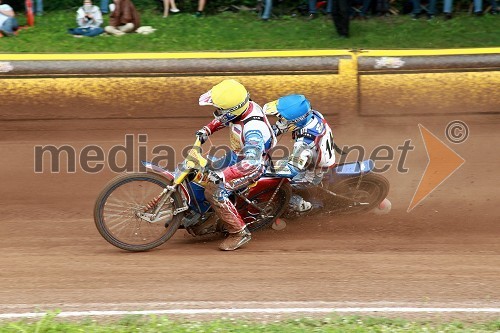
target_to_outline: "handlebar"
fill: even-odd
[[[201,147],[202,143],[199,137],[196,137],[195,143],[194,143],[192,148],[189,151],[183,163],[178,168],[174,181],[175,184],[181,184],[187,176],[191,171],[195,169],[202,170],[207,166],[208,161],[201,154]]]

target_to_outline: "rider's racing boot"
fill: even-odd
[[[220,249],[226,251],[230,251],[235,250],[245,244],[251,240],[251,233],[245,228],[240,231],[236,233],[230,233],[228,236],[219,246]]]
[[[293,211],[300,213],[308,211],[312,208],[312,204],[309,202],[305,200],[300,196],[296,194],[293,194],[290,199],[289,205]]]

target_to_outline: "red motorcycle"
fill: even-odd
[[[201,143],[198,138],[186,158],[173,173],[149,162],[142,162],[147,169],[147,173],[119,175],[108,183],[97,198],[94,210],[94,221],[101,235],[110,243],[119,248],[130,251],[146,251],[161,245],[171,238],[177,230],[181,228],[196,236],[225,231],[223,225],[216,217],[204,194],[204,187],[206,176],[205,170],[209,167],[209,161],[201,155]],[[251,232],[270,224],[283,213],[288,204],[292,190],[287,178],[270,178],[266,177],[247,188],[232,194],[232,201]]]
[[[198,138],[186,158],[173,173],[149,162],[142,162],[147,169],[147,173],[126,174],[118,176],[108,183],[97,198],[94,209],[94,221],[101,235],[110,243],[119,248],[130,251],[144,251],[152,249],[168,241],[178,229],[185,229],[194,236],[225,232],[223,224],[216,216],[205,198],[204,187],[206,176],[205,170],[211,167],[209,161],[201,155],[201,143]],[[369,172],[373,169],[373,162],[369,160],[336,166],[324,177],[323,186],[315,186],[313,191],[322,194],[316,196],[322,203],[321,208],[337,213],[366,212],[378,206],[387,196],[389,184],[384,177]],[[310,189],[303,189],[292,181],[298,171],[284,161],[273,167],[269,167],[267,172],[254,184],[243,190],[233,192],[231,197],[235,206],[251,232],[271,225],[277,218],[286,213],[290,216],[289,203],[293,190],[305,196],[311,193]]]

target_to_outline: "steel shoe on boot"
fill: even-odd
[[[219,246],[220,249],[226,251],[230,251],[235,250],[245,244],[251,240],[251,234],[246,228],[241,231],[237,233],[230,233],[229,235]]]
[[[293,210],[300,213],[308,211],[312,208],[312,204],[304,199],[300,196],[295,194],[291,196],[289,203],[290,208]]]

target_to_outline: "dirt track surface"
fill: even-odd
[[[499,165],[500,118],[495,116],[463,117],[470,128],[470,138],[462,145],[452,145],[445,141],[444,128],[453,117],[361,119],[338,124],[334,130],[339,145],[363,144],[368,152],[381,143],[395,148],[409,138],[415,146],[404,165],[410,170],[405,174],[397,173],[395,163],[385,175],[391,183],[390,198],[393,204],[393,211],[387,216],[368,215],[345,217],[323,215],[288,222],[287,228],[281,231],[268,230],[254,234],[251,242],[238,251],[228,253],[217,250],[219,239],[186,238],[182,231],[161,248],[145,253],[128,253],[115,248],[104,241],[95,228],[92,216],[94,201],[101,189],[114,175],[108,169],[96,174],[85,173],[79,168],[73,173],[34,173],[34,145],[71,144],[79,151],[86,145],[95,144],[108,148],[115,144],[124,144],[124,134],[148,134],[148,148],[165,142],[178,149],[191,143],[194,131],[209,120],[101,121],[5,122],[0,126],[1,185],[0,222],[0,313],[58,309],[65,310],[146,309],[176,302],[205,302],[243,301],[272,302],[334,302],[340,306],[351,304],[454,307],[500,307],[500,208],[498,204]],[[464,165],[410,213],[405,212],[428,162],[417,123],[421,123],[467,160]],[[226,132],[214,138],[215,143],[226,142]]]

